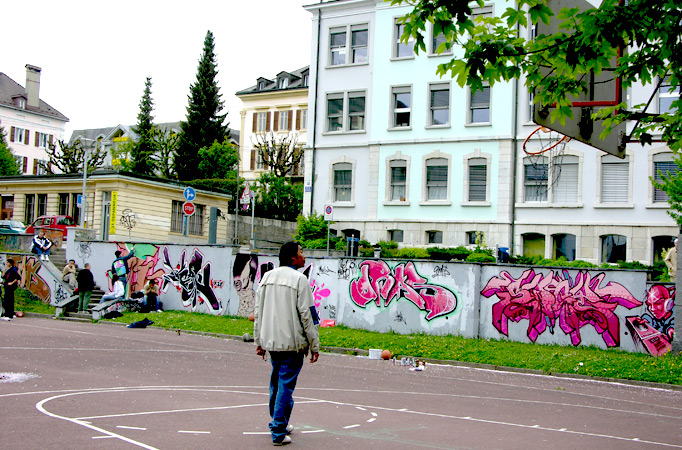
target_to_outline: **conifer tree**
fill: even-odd
[[[5,176],[20,175],[20,171],[13,154],[6,142],[4,130],[0,127],[0,175]]]
[[[140,104],[140,111],[137,116],[138,122],[134,130],[138,134],[139,138],[131,150],[131,170],[137,174],[152,176],[155,168],[154,161],[152,157],[155,152],[152,133],[153,126],[153,116],[151,115],[153,108],[153,101],[151,97],[151,77],[146,77],[144,92]]]
[[[221,143],[229,137],[229,129],[225,123],[226,114],[220,114],[223,108],[224,103],[221,99],[216,79],[218,73],[217,68],[216,56],[214,50],[214,38],[212,33],[209,29],[205,38],[202,56],[199,62],[196,81],[190,87],[189,103],[187,109],[186,121],[182,122],[178,148],[174,160],[177,175],[179,180],[184,181],[203,178],[212,178],[212,174],[203,174],[199,172],[199,149],[208,148],[215,142]]]

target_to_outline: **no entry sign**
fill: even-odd
[[[188,216],[192,216],[195,212],[195,207],[194,203],[188,201],[188,202],[183,203],[183,213]]]

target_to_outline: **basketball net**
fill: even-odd
[[[531,166],[536,174],[549,171],[552,175],[551,182],[546,183],[545,192],[549,190],[549,185],[555,185],[560,177],[563,158],[566,145],[571,139],[571,138],[541,125],[529,134],[523,143],[523,150],[527,156],[524,159],[525,165]],[[552,170],[548,171],[551,164]]]

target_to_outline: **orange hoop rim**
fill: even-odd
[[[537,151],[533,152],[526,149],[526,145],[532,136],[539,131],[541,131],[544,133],[549,133],[553,130],[547,128],[543,126],[539,126],[534,130],[530,133],[524,141],[522,146],[524,151],[527,155],[538,155],[550,151],[556,147],[563,142],[567,143],[572,139],[565,135],[554,144],[546,148],[541,149]]]

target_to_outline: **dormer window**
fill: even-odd
[[[309,76],[310,75],[306,74],[302,76],[304,77],[303,78],[302,85],[307,87],[308,86]]]
[[[16,96],[15,101],[16,106],[22,109],[25,109],[26,107],[26,99],[23,97],[17,97]]]
[[[259,81],[258,84],[258,90],[264,90],[265,86],[265,82],[263,81]]]
[[[285,89],[288,87],[289,83],[289,82],[288,78],[280,78],[278,82],[278,89]]]

